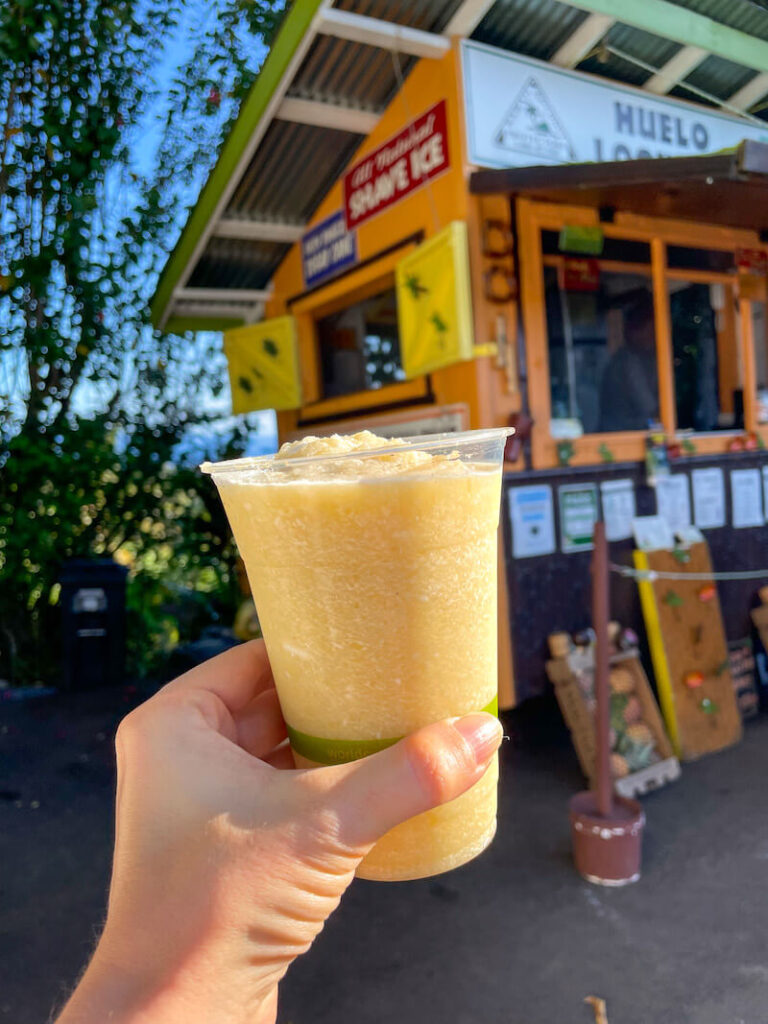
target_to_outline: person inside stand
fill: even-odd
[[[618,301],[623,314],[623,344],[614,352],[603,373],[600,390],[600,431],[646,430],[651,422],[658,420],[659,414],[657,357],[656,352],[653,295],[647,288],[637,288],[622,295]]]
[[[106,922],[91,963],[57,1021],[66,1024],[275,1024],[278,984],[292,961],[309,947],[353,879],[356,868],[375,842],[400,822],[455,798],[481,779],[503,737],[498,719],[486,713],[474,713],[426,726],[383,751],[356,762],[306,770],[295,769],[264,643],[258,639],[237,647],[176,679],[122,720],[116,741],[118,771],[114,859]]]

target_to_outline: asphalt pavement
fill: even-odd
[[[401,1024],[590,1024],[595,1018],[583,999],[592,994],[606,999],[610,1024],[763,1024],[768,1021],[768,814],[765,779],[768,774],[768,717],[749,723],[741,746],[684,767],[682,779],[644,800],[648,820],[642,881],[625,889],[606,890],[579,880],[570,862],[567,802],[583,782],[556,708],[544,700],[504,717],[511,742],[504,744],[498,836],[490,849],[473,863],[436,879],[394,884],[356,881],[308,954],[294,965],[282,987],[280,1024],[379,1024],[396,1020]],[[118,720],[143,695],[130,688],[77,695],[59,695],[22,703],[0,702],[0,1023],[43,1024],[72,987],[94,943],[105,909],[113,826],[113,735]]]

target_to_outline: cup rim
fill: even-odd
[[[254,456],[212,463],[208,461],[202,463],[199,468],[204,473],[212,475],[222,472],[240,472],[269,467],[275,464],[286,469],[314,464],[352,459],[362,459],[402,453],[404,449],[402,444],[398,444],[363,450],[293,458],[275,461],[276,453],[264,456]],[[508,437],[516,433],[515,427],[501,427],[499,428],[483,428],[467,431],[405,436],[396,440],[407,443],[412,450],[431,450],[435,448],[442,448],[449,444],[459,446],[477,443],[484,443]]]

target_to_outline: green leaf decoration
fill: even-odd
[[[700,709],[707,715],[713,715],[718,713],[720,709],[718,704],[710,698],[706,697],[701,700],[699,705]]]
[[[448,326],[439,313],[435,312],[430,317],[430,321],[438,332],[443,333],[448,332]]]
[[[684,605],[684,600],[678,593],[671,589],[668,589],[662,599],[663,603],[672,608],[679,608]]]
[[[408,290],[413,298],[417,299],[423,294],[428,293],[429,289],[423,285],[417,275],[413,274],[406,275],[405,286]]]
[[[265,338],[262,343],[264,351],[273,358],[277,358],[279,355],[279,349],[276,343],[271,338]]]
[[[719,677],[729,670],[730,666],[730,662],[729,659],[724,659],[716,668],[714,674]]]
[[[557,443],[557,453],[559,464],[562,466],[568,466],[575,453],[575,449],[571,441],[565,440]]]
[[[601,443],[598,450],[601,460],[605,463],[611,463],[615,461],[613,453],[605,443]]]
[[[672,551],[672,555],[678,563],[682,565],[687,564],[690,560],[690,553],[687,549],[677,546],[675,546]]]
[[[251,371],[252,375],[260,381],[264,381],[264,375],[258,367],[252,366]]]
[[[240,375],[237,381],[239,388],[247,393],[251,393],[253,390],[253,386],[250,380],[247,377]]]

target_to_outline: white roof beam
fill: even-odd
[[[351,41],[418,57],[427,58],[441,58],[451,46],[449,40],[443,36],[347,11],[329,7],[319,12],[317,31],[324,34]]]
[[[307,226],[274,222],[268,222],[251,219],[223,218],[215,224],[212,234],[217,237],[249,241],[262,241],[293,244],[300,239],[306,230]]]
[[[728,106],[746,112],[768,93],[768,73],[763,72],[757,74],[728,99]]]
[[[608,15],[596,13],[591,13],[565,41],[551,58],[551,62],[561,67],[568,68],[574,67],[584,59],[609,30],[615,22],[614,18]]]
[[[345,131],[367,136],[375,127],[381,117],[378,113],[330,103],[294,97],[286,97],[279,106],[275,117],[279,119],[304,124]]]
[[[264,289],[212,288],[196,287],[184,287],[175,289],[173,296],[175,302],[206,303],[226,302],[232,304],[241,304],[246,305],[269,300],[272,296],[272,291]]]
[[[223,318],[240,319],[247,323],[251,323],[262,318],[264,310],[263,303],[258,303],[247,305],[231,305],[218,303],[214,304],[208,303],[188,303],[173,303],[170,310],[169,317],[211,318]]]
[[[708,51],[694,46],[683,46],[678,52],[644,83],[643,88],[658,94],[666,94],[678,84],[708,56]]]
[[[494,3],[494,0],[465,0],[453,15],[444,30],[444,34],[449,37],[453,36],[466,37],[470,36]]]

